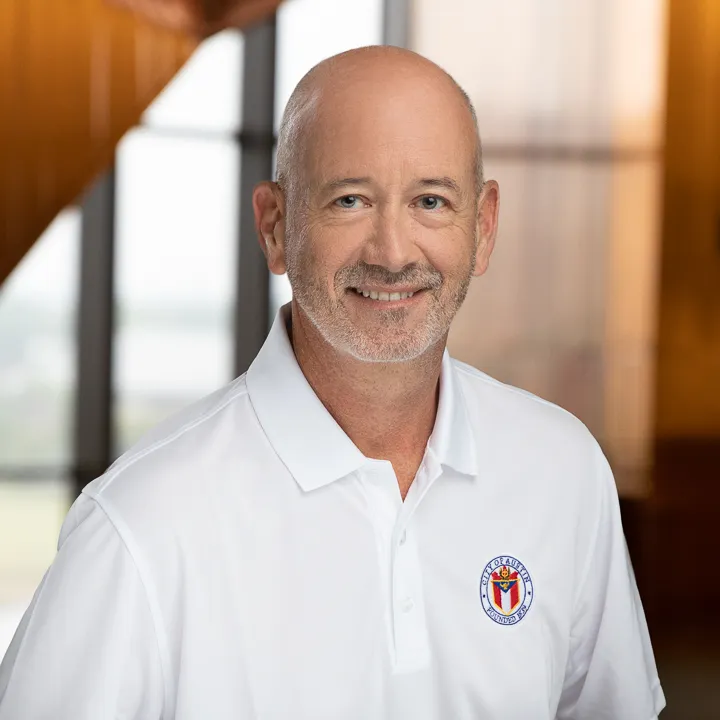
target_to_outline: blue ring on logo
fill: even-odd
[[[500,625],[506,626],[515,625],[523,619],[529,610],[534,597],[534,586],[529,572],[525,566],[513,556],[501,555],[495,557],[487,563],[481,576],[479,591],[481,603],[485,612],[491,620]],[[492,586],[492,574],[504,566],[518,573],[518,578],[521,591],[517,605],[510,612],[506,612],[494,602],[494,590]]]

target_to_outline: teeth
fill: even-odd
[[[391,302],[411,298],[414,294],[413,292],[393,293],[369,291],[356,289],[357,293],[367,298],[384,302]]]

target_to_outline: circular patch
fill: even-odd
[[[532,581],[528,571],[522,563],[512,556],[498,556],[491,560],[485,567],[482,574],[480,584],[480,596],[483,608],[488,616],[495,622],[502,625],[513,625],[519,622],[527,613],[532,603],[534,593]]]

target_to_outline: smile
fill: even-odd
[[[390,292],[380,291],[364,290],[353,288],[353,289],[358,295],[375,300],[386,302],[394,302],[410,298],[416,293],[412,292]]]

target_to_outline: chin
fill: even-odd
[[[432,348],[448,334],[441,322],[418,322],[410,319],[406,311],[402,310],[400,315],[385,321],[367,323],[365,318],[353,318],[347,311],[313,312],[314,307],[302,309],[324,341],[337,352],[349,356],[358,361],[366,363],[384,364],[408,362],[416,359]]]
[[[403,352],[398,353],[394,352],[368,353],[359,352],[352,349],[347,349],[347,354],[357,361],[369,364],[397,364],[411,361],[422,355],[422,351],[413,353]]]
[[[382,364],[407,362],[417,359],[430,349],[435,343],[430,339],[419,341],[417,336],[408,337],[406,342],[398,342],[397,337],[390,339],[365,335],[360,330],[348,341],[338,343],[335,347],[361,362]]]

